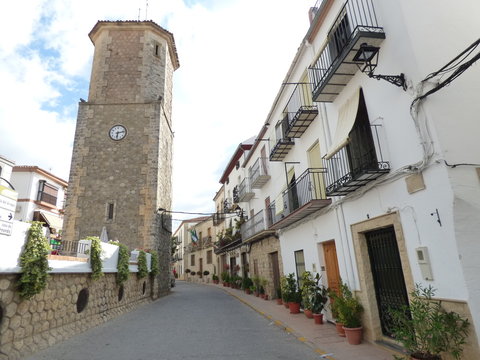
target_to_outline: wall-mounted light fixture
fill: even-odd
[[[353,59],[354,62],[363,63],[363,68],[360,64],[356,64],[362,72],[366,74],[370,77],[378,80],[382,79],[387,81],[399,87],[402,87],[404,91],[407,88],[404,74],[402,73],[399,75],[381,75],[379,74],[375,75],[374,72],[377,66],[378,61],[378,57],[380,48],[364,43],[362,43],[358,51]]]

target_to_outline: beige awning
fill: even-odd
[[[40,215],[44,218],[48,225],[48,226],[57,230],[62,230],[63,224],[63,219],[51,213],[40,211]]]
[[[341,149],[348,144],[349,140],[349,134],[352,129],[355,122],[358,109],[359,101],[360,87],[349,100],[340,108],[339,113],[334,139],[332,145],[329,150],[325,156],[325,159],[330,159],[334,155]]]

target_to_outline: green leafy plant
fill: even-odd
[[[255,288],[254,292],[260,292],[261,283],[261,279],[258,275],[254,275],[252,278],[253,283]]]
[[[392,331],[394,338],[403,344],[403,345],[411,355],[419,359],[441,359],[441,353],[447,353],[456,359],[460,359],[469,333],[469,320],[461,317],[458,313],[446,311],[442,306],[442,301],[433,299],[436,290],[431,285],[423,288],[420,284],[416,284],[415,288],[410,294],[410,305],[399,308],[388,310],[393,322]]]
[[[148,275],[148,268],[147,263],[146,252],[142,250],[140,250],[138,256],[137,264],[138,268],[137,276],[139,279],[144,278]]]
[[[330,292],[330,296],[331,296],[333,300],[332,305],[332,312],[338,321],[338,322],[342,323],[345,328],[357,328],[362,326],[361,317],[363,311],[363,307],[356,296],[352,292],[346,283],[340,280],[340,287],[339,292]]]
[[[158,255],[157,251],[153,250],[152,250],[147,251],[151,254],[151,261],[150,274],[151,276],[155,276],[159,274],[159,262]]]
[[[320,314],[323,310],[328,299],[328,290],[321,282],[321,276],[317,273],[314,281],[315,285],[312,293],[310,299],[312,305],[312,309],[311,309],[314,314]]]
[[[227,283],[229,282],[230,278],[229,273],[226,271],[225,271],[221,273],[221,278],[222,282]]]
[[[302,299],[302,294],[301,290],[298,286],[298,284],[294,273],[291,273],[287,275],[286,280],[287,302],[301,303]]]
[[[89,259],[92,272],[91,276],[93,280],[97,280],[101,278],[104,274],[102,270],[102,263],[101,256],[102,252],[101,243],[99,237],[95,236],[90,236],[85,239],[91,241],[90,253],[89,254]]]
[[[247,277],[244,277],[242,281],[242,288],[243,290],[250,289],[251,286],[253,286],[253,282],[251,278]]]
[[[22,268],[22,272],[17,284],[19,289],[19,294],[22,299],[29,299],[39,293],[46,287],[48,278],[48,271],[51,270],[48,265],[48,255],[50,252],[50,247],[47,240],[42,231],[42,222],[32,222],[28,232],[28,237],[23,251],[20,257],[20,267]]]
[[[212,275],[212,280],[216,281],[219,280],[218,276],[215,274]]]
[[[129,268],[129,264],[130,252],[127,246],[117,241],[110,241],[108,242],[119,247],[119,252],[118,256],[117,269],[116,283],[120,286],[128,279],[130,273]]]
[[[288,284],[286,276],[281,276],[280,281],[280,289],[282,301],[285,303],[288,303],[289,293]]]
[[[307,310],[312,310],[312,303],[311,299],[316,286],[312,273],[308,271],[304,271],[302,275],[302,286],[301,284],[302,298],[303,308]]]

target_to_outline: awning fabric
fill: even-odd
[[[53,214],[41,211],[40,210],[40,215],[42,216],[49,226],[49,227],[53,228],[57,230],[61,230],[63,226],[63,219]]]
[[[349,140],[348,136],[353,127],[355,122],[359,104],[359,100],[360,88],[355,91],[354,95],[350,98],[347,101],[340,109],[334,139],[332,145],[329,150],[325,156],[326,161],[334,155],[342,148],[348,144]]]

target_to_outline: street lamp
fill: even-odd
[[[375,46],[369,45],[366,43],[362,43],[359,49],[353,58],[353,61],[356,62],[359,69],[370,77],[378,80],[382,79],[387,81],[399,87],[402,87],[404,91],[407,88],[404,74],[402,73],[399,75],[381,75],[379,74],[375,75],[374,72],[377,66],[378,62],[378,57],[380,48]],[[363,63],[363,67],[359,64],[357,63]]]

